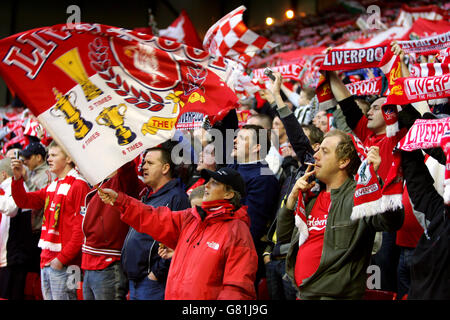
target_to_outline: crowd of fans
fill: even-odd
[[[124,165],[97,186],[90,186],[76,169],[76,165],[60,146],[56,144],[17,97],[3,112],[3,157],[0,161],[0,299],[90,300],[117,299],[146,300],[181,299],[260,299],[283,300],[308,299],[449,299],[448,242],[449,236],[448,209],[443,200],[443,185],[446,157],[441,148],[401,152],[401,164],[404,174],[402,208],[355,220],[351,219],[356,182],[354,177],[361,161],[351,135],[356,136],[368,150],[367,161],[373,166],[381,185],[385,182],[393,161],[393,146],[386,135],[386,125],[380,108],[386,100],[385,96],[353,96],[344,85],[352,79],[349,73],[327,72],[337,105],[325,110],[319,108],[314,89],[286,79],[276,72],[270,86],[240,100],[240,106],[211,128],[203,128],[181,133],[192,154],[193,163],[174,165],[171,152],[174,142],[170,141],[148,150],[135,160]],[[330,32],[319,26],[332,15],[341,21],[348,16],[331,14],[304,21],[311,29],[311,35],[297,33],[295,46],[336,45],[348,41],[353,24],[336,24]],[[409,129],[417,118],[432,119],[450,116],[450,103],[424,101],[418,104],[402,106],[399,116],[400,129]],[[237,129],[231,154],[226,154],[227,141],[221,145],[215,144],[208,130]],[[280,40],[293,29],[286,25],[267,31],[267,35]],[[379,71],[366,70],[358,74],[361,81]],[[398,10],[392,7],[390,12],[394,17]],[[286,37],[286,47],[294,39]],[[389,14],[382,21],[389,25]],[[434,57],[422,57],[429,61]]]

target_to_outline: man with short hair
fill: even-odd
[[[270,132],[257,125],[244,125],[239,131],[234,142],[234,148],[231,154],[235,158],[237,163],[229,166],[239,172],[245,182],[247,195],[242,200],[242,204],[248,206],[248,215],[250,219],[250,231],[252,235],[258,255],[258,270],[256,284],[258,286],[259,279],[264,276],[264,265],[262,256],[265,246],[265,241],[263,238],[266,234],[270,223],[275,216],[278,197],[279,195],[279,183],[275,176],[264,159],[271,145],[270,136]]]
[[[42,250],[40,264],[42,293],[45,300],[77,300],[76,287],[68,286],[68,278],[67,267],[71,265],[81,266],[81,248],[83,240],[83,235],[81,227],[83,217],[80,212],[86,195],[90,188],[86,181],[75,168],[75,163],[54,140],[48,147],[48,164],[51,171],[57,176],[56,180],[44,188],[33,192],[26,192],[23,185],[23,166],[21,160],[13,159],[11,165],[14,177],[12,184],[12,195],[19,208],[44,209],[43,221],[39,245]]]
[[[300,223],[296,229],[293,224],[282,226],[282,233],[288,232],[289,228],[294,229],[289,250],[286,259],[286,272],[298,290],[298,298],[303,299],[362,299],[365,289],[367,276],[366,271],[370,258],[376,231],[394,231],[399,229],[403,222],[403,209],[383,213],[355,220],[351,220],[356,183],[353,177],[361,163],[352,139],[347,133],[335,129],[326,134],[318,151],[314,154],[315,165],[309,165],[307,172],[297,181],[288,198],[285,206],[278,213],[283,216],[292,216],[297,205],[297,211],[305,215],[306,220],[304,228]],[[377,171],[381,161],[378,148],[373,147],[368,151],[367,160]],[[315,196],[309,192],[316,183],[309,180],[312,175],[326,186]],[[300,196],[305,200],[305,207],[301,206]]]
[[[117,207],[122,212],[121,219],[140,232],[150,234],[158,241],[170,247],[175,249],[167,279],[165,298],[169,300],[177,299],[188,300],[220,300],[255,299],[256,295],[254,285],[255,276],[257,265],[257,258],[253,242],[248,228],[249,222],[245,207],[241,207],[240,198],[245,192],[245,184],[239,173],[232,169],[226,167],[213,172],[205,169],[200,172],[207,181],[205,188],[202,205],[179,211],[173,211],[165,206],[155,207],[146,205],[120,192],[118,193],[111,189],[100,189],[99,194],[103,201]]]
[[[167,275],[169,271],[170,260],[161,258],[158,253],[159,242],[149,234],[140,231],[141,227],[134,224],[129,229],[123,245],[121,258],[123,268],[129,280],[130,296],[130,300],[163,300],[166,284]],[[157,207],[163,206],[175,211],[187,209],[190,205],[188,198],[179,180],[175,178],[175,166],[171,159],[171,153],[167,148],[159,147],[155,147],[147,150],[144,157],[142,169],[143,175],[143,181],[150,189],[142,199],[143,203],[148,206]],[[164,242],[161,243],[172,248],[174,248]]]
[[[27,186],[29,191],[33,192],[42,189],[51,183],[56,177],[56,175],[50,171],[46,161],[47,150],[45,148],[40,142],[30,142],[24,150],[20,151],[20,154],[23,159],[23,163],[29,170],[23,170],[23,178]],[[39,263],[41,250],[38,246],[42,224],[44,209],[32,210],[31,217],[32,232],[33,244],[32,242],[33,250],[33,259],[31,267],[31,271],[39,272]]]
[[[280,171],[281,165],[283,161],[283,157],[280,153],[280,142],[276,133],[272,130],[273,122],[272,118],[268,114],[264,114],[260,113],[255,115],[250,116],[246,124],[249,125],[258,125],[271,132],[271,145],[267,154],[264,160],[268,163],[269,167],[278,179]]]
[[[362,142],[365,147],[375,146],[379,147],[380,153],[382,159],[378,174],[385,182],[394,159],[392,152],[397,143],[396,139],[387,137],[386,132],[386,123],[384,119],[381,106],[385,103],[387,98],[382,96],[373,96],[367,115],[364,115],[362,111],[355,102],[355,98],[344,84],[335,71],[328,71],[331,90],[337,101],[344,115],[348,126],[353,132]],[[397,270],[400,254],[400,249],[396,244],[396,233],[383,232],[381,248],[372,256],[372,263],[380,267],[381,271],[381,290],[397,292]],[[402,72],[404,70],[402,61]]]
[[[82,226],[84,235],[84,240],[82,248],[82,268],[84,273],[83,280],[83,300],[125,300],[128,292],[128,280],[123,270],[121,262],[121,252],[125,238],[129,230],[129,226],[120,220],[120,211],[107,205],[99,198],[95,188],[85,196],[85,212]],[[138,198],[143,186],[136,173],[136,166],[135,161],[130,161],[106,178],[101,184],[102,187],[113,188],[124,192],[131,197]]]

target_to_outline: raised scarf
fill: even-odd
[[[444,201],[446,204],[450,204],[450,118],[445,118],[443,119],[432,119],[428,120],[424,119],[417,119],[406,135],[400,140],[397,147],[402,150],[407,151],[440,147],[442,148],[446,156],[445,176],[444,187]]]
[[[418,40],[402,41],[396,41],[402,48],[405,53],[420,53],[432,51],[442,50],[450,47],[450,31],[445,33],[434,36],[423,38]]]
[[[401,70],[400,57],[395,55],[388,47],[381,45],[371,47],[355,49],[334,49],[329,52],[320,68],[321,74],[316,91],[319,102],[320,109],[327,109],[337,104],[328,81],[325,71],[330,70],[349,70],[376,67],[380,68],[386,76],[388,87],[391,88],[394,84],[396,79],[401,76]],[[387,137],[394,137],[398,131],[397,116],[398,110],[392,106],[382,108],[383,116],[387,124]],[[381,95],[387,95],[388,91],[384,90],[381,83]]]

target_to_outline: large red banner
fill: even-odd
[[[133,159],[146,149],[171,138],[176,127],[189,129],[200,126],[207,119],[211,123],[221,119],[237,103],[237,97],[227,84],[234,62],[218,57],[212,57],[207,52],[165,39],[120,28],[97,24],[77,24],[71,29],[63,24],[28,31],[0,40],[0,74],[7,84],[24,102],[52,136],[62,145],[75,161],[79,169],[90,183],[96,184],[124,163]]]

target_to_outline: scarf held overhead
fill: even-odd
[[[394,104],[403,105],[424,100],[439,99],[450,97],[450,74],[445,74],[441,76],[423,77],[418,78],[412,77],[404,77],[396,79],[393,85],[390,85],[390,92],[387,99],[386,104]]]
[[[445,204],[450,205],[450,118],[445,118],[443,119],[433,119],[429,120],[421,119],[416,120],[415,122],[408,132],[398,144],[398,148],[405,151],[409,151],[441,147],[446,155],[445,177],[444,184],[444,195],[443,195]]]

